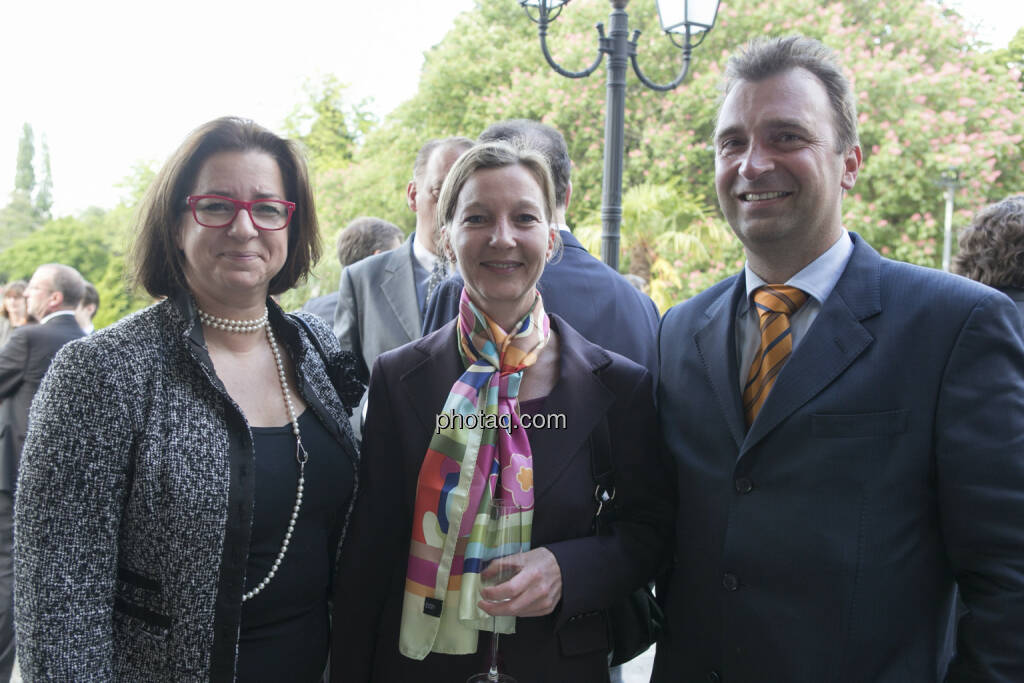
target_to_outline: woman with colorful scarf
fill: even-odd
[[[360,481],[361,490],[335,592],[332,678],[333,682],[458,683],[487,668],[493,619],[500,634],[502,669],[522,683],[607,682],[608,624],[603,610],[648,580],[661,563],[673,503],[659,454],[651,375],[639,365],[587,342],[558,316],[547,316],[536,285],[546,263],[559,249],[558,231],[550,220],[555,202],[551,176],[542,155],[493,142],[467,150],[450,171],[437,201],[442,252],[459,266],[465,281],[459,317],[436,332],[378,358],[370,382]],[[502,560],[519,570],[513,578],[496,586],[479,588],[484,559],[479,540],[491,499],[513,500],[524,511],[520,518],[525,551]],[[610,535],[593,535],[595,509],[592,455],[596,448],[606,449],[615,465],[618,518]]]

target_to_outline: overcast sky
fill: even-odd
[[[50,148],[55,200],[53,215],[73,214],[91,205],[111,208],[121,197],[116,185],[139,160],[163,161],[192,127],[223,114],[243,115],[274,129],[301,99],[304,79],[332,73],[351,85],[352,98],[373,97],[375,112],[381,116],[415,93],[424,51],[442,39],[458,13],[473,7],[473,0],[295,0],[285,3],[262,0],[178,0],[170,4],[119,0],[0,0],[0,66],[0,204],[5,203],[13,184],[18,141],[24,121],[33,124],[38,149],[44,133]],[[1024,22],[1024,3],[1020,0],[957,0],[966,16],[981,24],[981,36],[1002,47]]]

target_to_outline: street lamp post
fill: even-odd
[[[637,30],[629,37],[628,16],[625,9],[630,0],[609,0],[612,9],[609,19],[610,31],[606,37],[602,23],[595,26],[599,36],[597,57],[591,65],[582,71],[567,71],[554,60],[547,47],[547,28],[559,15],[569,0],[518,0],[531,20],[537,23],[542,53],[550,66],[560,75],[575,79],[589,76],[598,68],[604,56],[608,54],[603,184],[602,191],[602,260],[617,271],[619,260],[619,236],[622,213],[622,176],[623,170],[625,98],[627,63],[631,63],[636,76],[646,87],[662,92],[674,89],[686,78],[689,70],[692,50],[700,44],[714,25],[720,0],[656,0],[662,28],[683,52],[683,63],[677,77],[667,84],[656,84],[645,76],[637,61],[637,41],[641,31]]]
[[[949,167],[942,175],[937,184],[945,189],[945,215],[942,266],[943,271],[949,272],[951,259],[952,225],[955,190],[960,186],[959,177],[959,170],[955,167]]]

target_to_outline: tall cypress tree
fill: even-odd
[[[0,250],[4,250],[14,242],[36,230],[49,216],[41,216],[37,207],[33,202],[32,195],[36,185],[35,179],[34,162],[35,151],[33,130],[29,123],[25,123],[19,142],[14,190],[10,194],[10,199],[7,205],[0,210]],[[48,187],[44,199],[48,210],[52,200],[46,197],[51,193]]]
[[[50,156],[47,141],[44,133],[41,143],[42,163],[42,178],[36,193],[35,204],[36,211],[40,220],[44,222],[50,218],[50,212],[53,202],[53,194],[52,196],[53,185],[50,164]]]
[[[35,187],[34,156],[35,155],[33,130],[30,124],[26,122],[23,126],[23,131],[19,143],[15,181],[15,192],[23,192],[30,197]]]

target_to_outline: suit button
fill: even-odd
[[[741,494],[745,494],[750,493],[753,489],[753,483],[748,477],[741,477],[736,479],[734,483],[736,491]]]
[[[723,587],[728,591],[732,592],[737,590],[739,586],[739,580],[737,576],[731,573],[725,573],[723,576],[722,583]]]
[[[706,678],[709,683],[720,683],[721,679],[720,674],[716,671],[711,671]]]

